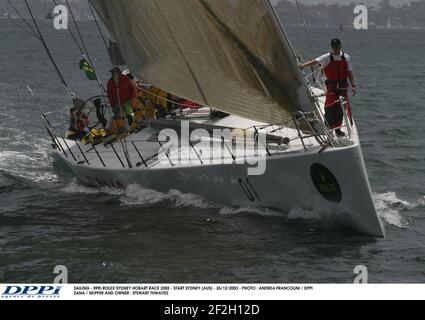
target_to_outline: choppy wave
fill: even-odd
[[[183,193],[177,190],[171,190],[167,193],[163,193],[156,191],[144,188],[138,185],[130,185],[125,189],[124,194],[120,197],[121,204],[134,206],[135,205],[140,206],[144,206],[161,203],[169,202],[179,208],[184,207],[192,207],[204,209],[212,206],[212,204],[210,203],[201,196],[195,194],[187,193]]]
[[[131,206],[152,206],[158,204],[167,204],[179,208],[190,207],[202,209],[218,209],[219,215],[235,215],[244,213],[253,214],[264,216],[287,216],[283,212],[266,208],[250,207],[233,207],[223,206],[210,201],[199,195],[191,193],[183,193],[177,190],[171,190],[165,193],[145,188],[136,184],[130,185],[124,189],[119,189],[108,187],[89,187],[84,185],[75,178],[65,187],[61,189],[64,193],[102,194],[115,195],[122,205]]]
[[[409,202],[398,198],[395,192],[386,192],[388,193],[374,194],[373,197],[378,216],[388,224],[401,228],[407,228],[409,225],[409,219],[403,215],[403,213],[420,208],[425,207],[425,197],[419,199],[413,202]],[[265,208],[244,207],[240,208],[231,208],[225,207],[220,210],[220,213],[228,215],[233,214],[250,213],[265,216],[272,216],[283,217],[292,220],[301,220],[317,222],[322,221],[329,221],[338,220],[338,214],[324,207],[311,209],[300,206],[292,208],[288,213]]]
[[[49,152],[47,149],[49,145],[48,141],[41,140],[36,142],[31,145],[20,145],[23,151],[7,150],[0,152],[0,170],[9,172],[13,175],[35,182],[54,182],[58,181],[58,175],[51,170],[52,160]]]
[[[100,194],[105,194],[117,196],[117,198],[122,205],[131,206],[153,206],[159,204],[170,205],[178,208],[191,207],[201,209],[217,209],[219,215],[227,216],[243,214],[249,214],[267,217],[280,217],[292,220],[302,219],[303,220],[322,220],[331,218],[332,214],[327,214],[325,210],[309,210],[299,207],[294,208],[289,213],[269,208],[249,206],[235,207],[221,205],[208,200],[202,196],[191,193],[183,193],[177,190],[171,190],[165,193],[145,188],[139,185],[135,184],[129,186],[124,189],[117,189],[109,187],[89,187],[82,184],[76,179],[72,179],[74,180],[61,190],[64,192],[69,193]]]
[[[17,188],[21,188],[27,186],[27,182],[21,178],[15,176],[9,173],[0,170],[0,192],[4,191],[8,191]]]
[[[288,218],[291,219],[295,219],[310,220],[315,221],[328,220],[335,216],[335,213],[328,210],[324,210],[323,208],[319,209],[320,208],[309,209],[299,206],[293,208],[289,211]]]
[[[375,206],[380,217],[387,223],[394,226],[402,228],[407,228],[409,224],[408,219],[402,215],[402,211],[403,212],[419,208],[425,206],[425,197],[418,200],[414,202],[410,202],[403,200],[399,199],[396,193],[389,191],[390,192],[379,194],[374,194],[374,200]]]
[[[71,183],[62,189],[63,192],[70,193],[78,193],[93,194],[102,193],[117,196],[122,205],[133,206],[149,206],[163,203],[172,205],[179,208],[188,207],[193,207],[202,209],[214,207],[214,204],[208,201],[199,195],[187,193],[183,193],[177,190],[171,190],[166,193],[159,192],[154,190],[148,189],[136,184],[130,185],[124,189],[117,189],[109,187],[100,187],[102,188],[89,187],[82,185],[77,179],[73,179]]]
[[[202,209],[211,208],[218,209],[219,215],[227,215],[250,214],[273,217],[281,217],[293,220],[319,221],[332,220],[334,213],[329,212],[323,208],[308,209],[301,207],[296,207],[288,212],[284,212],[267,208],[251,207],[235,207],[221,206],[212,202],[197,194],[183,193],[177,190],[171,190],[166,193],[159,192],[154,190],[148,189],[136,184],[131,185],[122,190],[109,187],[94,188],[83,185],[77,179],[73,179],[62,191],[68,193],[100,194],[101,193],[116,196],[120,203],[127,206],[150,206],[158,204],[170,205],[179,208],[190,207]],[[409,224],[408,219],[401,214],[404,212],[425,206],[425,197],[418,200],[412,203],[398,198],[395,192],[388,192],[380,194],[374,194],[374,201],[378,214],[387,224],[402,228],[407,228]]]
[[[334,214],[322,209],[314,208],[316,209],[308,209],[301,206],[297,206],[286,212],[275,209],[259,207],[242,207],[236,208],[224,207],[220,209],[220,214],[225,215],[229,215],[242,214],[246,213],[251,214],[267,217],[281,217],[290,220],[301,220],[312,221],[317,222],[331,219]]]
[[[119,196],[124,192],[121,190],[109,187],[105,187],[99,188],[89,187],[85,185],[80,183],[75,177],[69,184],[61,189],[62,192],[74,194],[80,194],[78,193],[87,194],[99,194],[101,193],[111,195],[115,195]]]
[[[281,211],[271,209],[267,208],[251,207],[221,207],[219,213],[222,215],[230,215],[247,214],[251,214],[263,216],[276,217],[285,217],[288,215],[287,214]]]

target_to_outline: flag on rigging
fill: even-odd
[[[80,70],[84,72],[89,80],[92,81],[97,80],[96,74],[93,68],[89,62],[86,58],[82,59],[79,64]]]

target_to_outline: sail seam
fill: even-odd
[[[199,82],[196,76],[194,71],[186,57],[183,51],[179,45],[171,28],[161,9],[160,5],[158,4],[157,0],[153,0],[153,1],[157,7],[163,19],[166,26],[170,33],[175,44],[185,63],[188,69],[191,74],[193,79],[206,106],[210,106]]]

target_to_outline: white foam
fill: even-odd
[[[123,205],[134,206],[144,206],[156,204],[164,201],[167,199],[167,195],[156,191],[144,188],[138,185],[131,185],[126,188],[125,192],[121,196],[120,200]]]
[[[262,216],[277,217],[285,217],[289,219],[299,219],[317,221],[332,219],[335,214],[332,210],[323,208],[307,209],[300,207],[295,207],[287,213],[280,211],[265,208],[251,207],[223,207],[208,201],[200,195],[183,193],[177,190],[171,190],[166,193],[159,192],[154,190],[148,189],[136,184],[130,185],[125,190],[106,187],[97,188],[93,187],[88,187],[79,183],[77,179],[73,179],[70,184],[62,189],[62,192],[92,194],[101,193],[118,196],[122,205],[129,206],[147,206],[169,202],[174,206],[179,208],[186,207],[192,207],[204,209],[209,208],[219,209],[219,214],[223,215],[254,214]],[[413,203],[399,199],[394,191],[381,194],[374,194],[374,201],[378,214],[386,223],[397,227],[404,228],[408,227],[408,222],[402,215],[400,211],[413,209],[425,205],[425,197]]]
[[[408,222],[404,219],[399,210],[406,209],[410,209],[414,208],[414,204],[412,204],[407,201],[402,200],[398,198],[395,192],[389,192],[381,194],[375,194],[373,195],[375,206],[379,216],[387,223],[394,226],[401,228],[408,228]]]
[[[425,206],[425,195],[424,197],[418,200],[413,203],[413,208],[417,208]]]
[[[144,188],[139,185],[134,184],[127,187],[122,195],[120,199],[121,203],[125,205],[136,206],[144,206],[156,204],[168,201],[173,203],[177,207],[194,207],[203,209],[207,208],[212,207],[212,204],[205,200],[202,196],[194,194],[187,193],[187,194],[181,192],[177,190],[171,190],[167,193],[163,193],[156,191]]]
[[[329,216],[320,210],[312,210],[297,206],[291,209],[288,215],[288,218],[291,219],[313,220],[319,221],[330,217]]]
[[[181,192],[177,190],[171,190],[167,195],[171,200],[175,202],[176,206],[181,207],[185,207],[190,206],[203,209],[213,207],[214,205],[203,197],[199,195],[195,194],[187,193],[186,194]]]
[[[5,151],[0,153],[0,161],[3,162],[7,162],[10,160],[31,161],[33,160],[33,159],[27,155],[19,152],[13,151]]]
[[[220,214],[223,215],[228,215],[249,214],[253,214],[262,216],[275,217],[283,217],[287,215],[283,212],[274,210],[266,208],[250,207],[221,207],[220,210]]]
[[[58,177],[51,169],[51,160],[46,150],[40,148],[32,151],[4,151],[0,153],[0,169],[13,175],[19,177],[36,182],[54,182],[58,181]]]
[[[85,194],[100,194],[100,193],[112,195],[122,195],[124,191],[122,190],[112,188],[108,187],[97,188],[95,187],[89,187],[82,184],[75,178],[65,187],[60,191],[67,193],[76,194],[82,193]]]
[[[177,190],[171,190],[167,193],[162,193],[154,190],[148,189],[136,184],[130,185],[124,189],[117,189],[109,187],[101,187],[99,188],[86,186],[80,183],[77,179],[73,179],[67,186],[62,189],[63,192],[70,193],[98,194],[100,193],[119,196],[119,200],[122,205],[133,206],[149,206],[168,201],[172,203],[175,207],[190,207],[203,208],[213,207],[213,205],[200,196],[195,194],[185,194]]]

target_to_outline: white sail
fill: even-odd
[[[314,111],[315,107],[307,87],[297,66],[294,55],[268,0],[90,0],[117,42],[126,61],[134,74],[167,91],[221,111],[268,123],[282,123],[291,119],[291,111]]]

